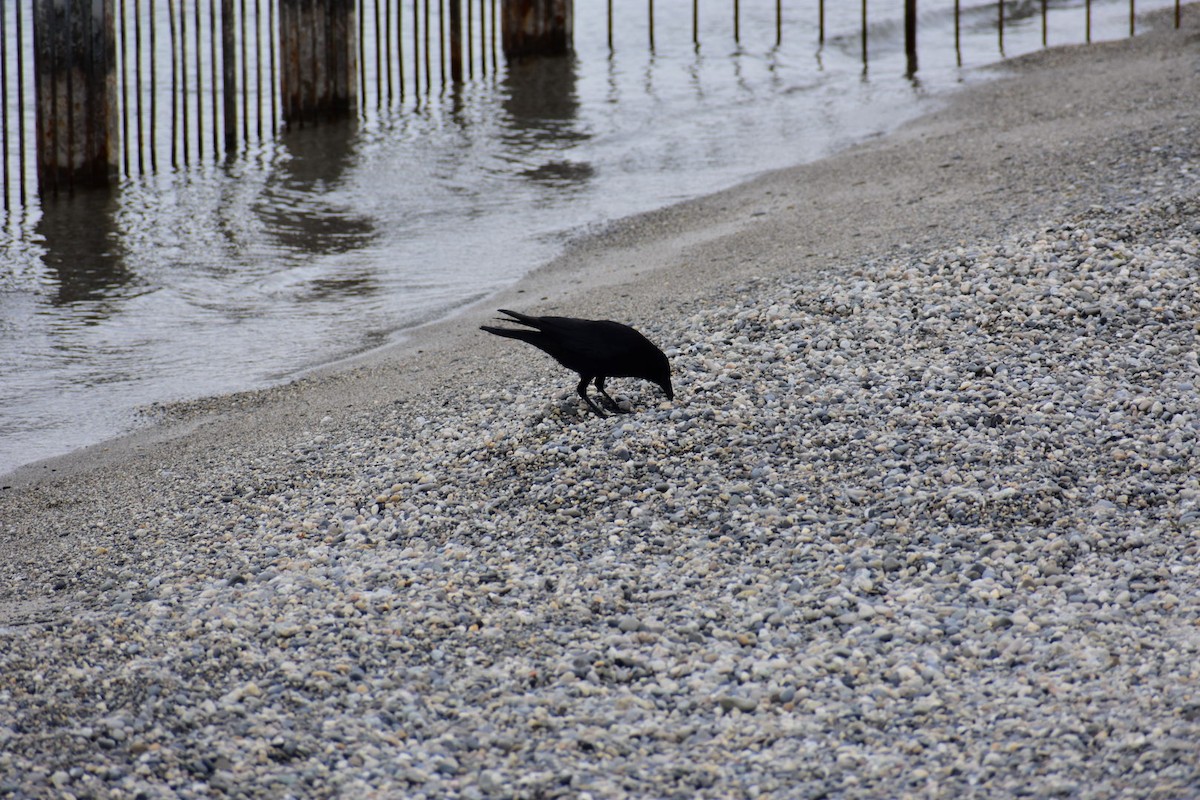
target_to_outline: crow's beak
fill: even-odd
[[[673,401],[674,397],[673,389],[672,385],[669,381],[666,383],[660,385],[666,395],[667,399]]]

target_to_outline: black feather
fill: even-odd
[[[481,326],[481,330],[500,336],[524,341],[544,351],[564,366],[580,374],[577,392],[594,412],[603,417],[604,413],[587,394],[586,387],[593,379],[599,392],[616,408],[616,404],[604,389],[607,378],[628,377],[645,379],[659,385],[670,400],[674,398],[669,363],[663,352],[638,331],[627,325],[609,320],[590,320],[556,316],[533,316],[505,309],[499,309],[508,318],[500,320],[528,326],[524,328]]]

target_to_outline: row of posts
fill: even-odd
[[[116,0],[34,0],[34,41],[37,168],[39,191],[46,194],[78,187],[108,185],[117,176],[119,147],[116,27]],[[283,123],[304,123],[350,116],[357,110],[356,0],[279,0],[280,88]],[[501,0],[501,40],[507,58],[567,54],[572,48],[572,0]],[[237,143],[237,49],[233,0],[221,0],[221,70],[226,149],[232,151]],[[449,0],[451,80],[462,81],[462,3],[470,0]]]

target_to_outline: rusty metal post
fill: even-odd
[[[567,55],[573,50],[573,0],[502,0],[502,19],[501,24],[502,46],[505,55],[510,58],[534,55]]]
[[[353,116],[359,102],[355,77],[357,62],[355,3],[350,0],[279,0],[280,62],[281,66],[280,87],[284,123],[300,123]]]
[[[113,0],[37,0],[34,4],[35,95],[39,191],[43,194],[79,187],[109,185],[117,174],[119,145],[117,124],[115,12]]]

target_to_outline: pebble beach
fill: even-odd
[[[1181,32],[1165,26],[1132,41],[1034,55],[889,139],[598,235],[568,255],[595,268],[587,282],[563,264],[404,347],[290,386],[173,409],[158,432],[9,479],[0,497],[0,798],[95,798],[1194,797],[1200,794],[1200,7],[1191,5]],[[650,384],[614,379],[608,387],[632,412],[597,419],[574,396],[575,377],[530,348],[476,331],[494,304],[528,311],[612,317],[633,323],[671,357],[677,398],[669,403]],[[854,190],[855,169],[875,180]]]

